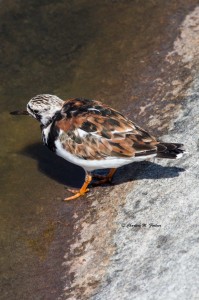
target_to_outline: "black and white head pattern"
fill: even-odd
[[[60,111],[63,105],[64,101],[62,100],[58,97],[54,95],[45,94],[41,94],[34,97],[28,102],[27,106],[27,110],[30,115],[37,119],[40,123],[44,125],[44,126],[48,124],[55,114],[56,112]]]

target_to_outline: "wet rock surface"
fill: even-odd
[[[198,155],[198,106],[197,102],[198,92],[197,82],[198,66],[198,14],[197,1],[103,1],[81,1],[67,2],[59,1],[56,5],[51,1],[31,2],[21,1],[16,2],[8,1],[1,8],[1,21],[2,69],[0,91],[2,99],[1,106],[2,138],[4,142],[1,148],[1,181],[3,254],[2,267],[2,299],[9,299],[96,299],[148,299],[189,298],[196,295],[197,256],[196,249],[197,237],[196,226]],[[169,141],[183,142],[190,153],[180,160],[147,162],[126,166],[118,170],[111,186],[92,188],[91,193],[79,200],[68,203],[60,202],[68,194],[62,185],[80,186],[84,175],[82,170],[55,157],[41,146],[38,125],[34,120],[8,118],[8,111],[24,108],[28,98],[45,91],[66,97],[79,96],[104,99],[109,104],[122,111],[143,127],[149,127],[152,134],[156,134]]]

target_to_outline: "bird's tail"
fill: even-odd
[[[183,148],[183,144],[175,143],[162,143],[162,142],[157,145],[157,157],[160,158],[165,158],[174,159],[182,157],[182,156],[185,151],[186,150],[181,149],[182,146]]]

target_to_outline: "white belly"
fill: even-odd
[[[114,157],[108,157],[104,159],[98,160],[88,160],[82,159],[76,156],[65,150],[62,146],[61,142],[58,139],[55,143],[56,147],[56,154],[59,156],[72,163],[82,167],[86,171],[92,171],[97,169],[116,168],[133,162],[140,161],[156,156],[156,154],[149,155],[138,157],[126,157],[122,158]]]

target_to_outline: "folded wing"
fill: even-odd
[[[60,130],[60,137],[63,148],[81,158],[91,160],[98,160],[113,157],[123,158],[121,157],[144,156],[154,154],[158,151],[156,145],[160,143],[145,131],[126,118],[120,113],[105,105],[98,101],[85,99],[79,98],[81,99],[71,99],[65,102],[60,114],[54,122],[55,129]]]

